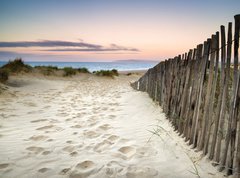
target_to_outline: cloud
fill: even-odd
[[[109,47],[105,47],[101,45],[94,44],[82,42],[61,41],[59,40],[43,40],[39,41],[25,41],[5,42],[0,42],[0,48],[14,48],[23,47],[27,48],[34,47],[44,47],[48,48],[40,51],[73,51],[92,52],[100,52],[109,51],[107,52],[114,51],[131,51],[138,52],[139,50],[135,48],[131,48],[120,46],[115,44],[111,44]],[[50,48],[55,47],[57,47],[53,49],[49,49],[50,46]]]
[[[41,50],[44,51],[68,51],[70,52],[74,51],[89,52],[102,52],[107,51],[105,52],[116,51],[133,51],[138,52],[139,50],[135,48],[89,48],[85,49],[79,48],[63,48],[61,49],[53,49]]]
[[[77,47],[94,48],[100,48],[103,46],[99,45],[91,44],[89,43],[79,42],[61,41],[43,40],[41,41],[26,41],[8,42],[0,42],[0,48],[11,47],[11,48],[20,47]]]
[[[20,54],[15,52],[9,51],[0,51],[0,56],[4,56],[13,55]]]

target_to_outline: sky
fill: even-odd
[[[125,60],[131,59],[150,60],[164,60],[186,52],[201,43],[217,31],[219,31],[221,25],[227,26],[228,22],[234,22],[234,15],[240,14],[240,0],[0,0],[0,61],[6,61],[17,57],[21,57],[26,61],[84,61],[82,62]]]

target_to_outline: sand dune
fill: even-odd
[[[113,178],[117,177],[140,178],[163,177],[177,178],[197,177],[194,172],[205,178],[210,177],[218,178],[223,177],[209,162],[198,153],[191,149],[173,130],[170,123],[166,119],[158,105],[151,101],[147,94],[135,91],[129,86],[129,82],[138,79],[138,75],[125,76],[125,75],[112,79],[84,75],[71,78],[33,78],[29,76],[15,77],[10,80],[9,92],[0,96],[0,177],[69,177],[73,178],[94,177]],[[151,134],[154,130],[158,131],[159,136]]]

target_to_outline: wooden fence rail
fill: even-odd
[[[232,23],[228,23],[227,40],[226,44],[225,26],[220,26],[220,32],[214,34],[202,44],[197,45],[197,47],[184,54],[161,62],[157,65],[149,70],[137,81],[131,84],[134,89],[147,92],[152,99],[160,104],[168,119],[170,120],[177,132],[184,137],[187,142],[199,150],[202,150],[204,155],[208,155],[209,159],[214,160],[218,166],[220,171],[225,170],[229,176],[233,174],[236,178],[240,178],[240,82],[239,47],[240,19],[240,15],[235,15],[235,25],[234,34],[232,34]],[[233,58],[233,66],[230,64]]]

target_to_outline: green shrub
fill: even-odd
[[[57,66],[53,66],[49,65],[50,66],[35,66],[35,68],[40,69],[44,69],[55,70],[59,70]]]
[[[116,69],[112,69],[112,71],[113,75],[118,76],[119,75],[117,70]]]
[[[9,62],[0,68],[10,70],[8,71],[14,73],[25,72],[30,72],[32,69],[32,67],[28,65],[24,64],[23,60],[21,58],[17,58],[13,61],[9,61]]]
[[[63,76],[71,76],[76,74],[76,69],[74,69],[71,67],[65,67],[63,68],[64,72]]]
[[[42,74],[43,73],[45,75],[50,75],[54,74],[54,71],[59,70],[57,66],[53,66],[49,65],[50,66],[35,66],[35,68],[40,70]]]
[[[0,82],[3,83],[7,81],[9,76],[9,71],[6,69],[0,69]]]
[[[119,75],[117,70],[115,69],[111,70],[104,70],[96,71],[92,72],[94,73],[98,76],[106,76],[111,77],[118,76]]]
[[[90,73],[88,69],[84,67],[80,68],[79,68],[76,70],[80,73]]]

